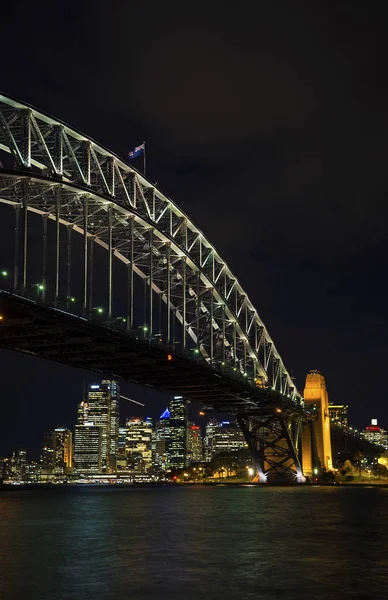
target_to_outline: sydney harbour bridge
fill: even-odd
[[[259,481],[283,478],[300,481],[315,468],[327,467],[326,458],[317,449],[317,440],[324,437],[324,424],[305,405],[271,337],[244,289],[208,239],[176,204],[130,165],[91,139],[53,118],[9,97],[0,94],[0,198],[3,235],[12,251],[2,257],[0,295],[0,347],[87,369],[182,396],[217,411],[235,413],[255,460]]]

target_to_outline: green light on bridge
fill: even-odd
[[[105,310],[101,307],[97,307],[97,308],[96,310],[98,314],[102,314],[104,311]]]
[[[7,277],[8,275],[8,271],[4,270],[2,272],[1,270],[1,274],[3,277]]]

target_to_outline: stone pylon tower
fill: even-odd
[[[328,402],[328,394],[326,388],[324,376],[317,370],[312,370],[307,374],[304,392],[304,400],[306,408],[310,408],[317,417],[315,420],[311,421],[309,426],[303,428],[302,449],[302,466],[304,475],[312,475],[317,473],[319,469],[332,470],[332,456],[330,430],[330,424]]]

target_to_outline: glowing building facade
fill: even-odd
[[[78,475],[100,474],[102,470],[102,428],[93,424],[92,422],[87,422],[82,425],[75,425],[74,442],[74,469]]]
[[[140,418],[132,418],[127,420],[126,427],[126,449],[127,465],[129,469],[144,473],[148,472],[152,466],[152,436],[153,430],[152,421],[149,417],[144,420]]]
[[[190,464],[202,462],[203,458],[203,445],[201,432],[201,428],[194,424],[189,424],[187,431],[187,463]]]
[[[119,427],[119,397],[120,393],[118,383],[112,380],[103,380],[100,385],[90,385],[88,391],[87,401],[81,402],[78,408],[78,423],[81,425],[87,422],[101,428],[101,468],[103,473],[111,473],[115,472],[118,453]]]
[[[171,399],[169,404],[170,418],[170,438],[168,452],[168,461],[171,469],[175,469],[184,468],[187,464],[187,402],[180,396],[176,396]]]
[[[169,454],[170,432],[170,412],[167,408],[161,415],[159,420],[155,423],[153,435],[153,468],[155,472],[164,471],[169,470]]]

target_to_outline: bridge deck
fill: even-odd
[[[280,404],[284,410],[300,412],[300,408],[293,403],[289,403],[276,392],[251,388],[239,379],[220,374],[204,363],[175,353],[171,355],[171,350],[109,327],[99,322],[81,318],[61,310],[55,309],[7,292],[0,292],[0,347],[24,353],[101,373],[105,375],[149,386],[171,394],[178,394],[219,411],[250,413],[272,411]],[[173,359],[168,359],[169,353]]]

